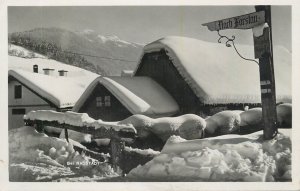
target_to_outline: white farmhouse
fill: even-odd
[[[26,59],[9,55],[8,87],[8,106],[9,128],[17,128],[24,125],[23,115],[33,110],[47,110],[64,111],[71,110],[79,98],[86,88],[98,75],[88,71],[52,60],[44,58],[36,58]]]

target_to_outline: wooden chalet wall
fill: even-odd
[[[164,50],[159,51],[161,52],[146,53],[143,57],[140,65],[136,72],[135,76],[146,76],[150,77],[159,83],[165,90],[169,92],[171,96],[175,99],[178,104],[180,108],[180,114],[191,113],[197,113],[201,104],[198,98],[191,89],[189,85],[187,84],[174,66]]]
[[[82,107],[80,108],[78,112],[81,113],[86,113],[91,117],[95,119],[100,119],[104,121],[117,121],[122,120],[132,115],[132,113],[125,108],[125,106],[109,91],[102,85],[98,84],[94,89],[90,96],[88,97]],[[104,105],[104,97],[106,96],[110,96],[110,101],[111,105],[107,106],[103,105],[102,107],[97,107],[96,97],[102,97],[103,103]]]

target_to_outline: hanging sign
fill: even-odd
[[[254,27],[263,23],[265,23],[265,12],[263,11],[258,11],[260,12],[255,12],[248,14],[234,17],[220,20],[202,24],[203,26],[207,26],[210,31],[215,31],[229,29],[249,29]]]

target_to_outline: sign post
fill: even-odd
[[[264,126],[263,133],[264,131],[264,139],[268,140],[274,138],[277,134],[277,122],[276,101],[275,82],[274,73],[273,58],[272,37],[271,14],[271,6],[255,6],[256,12],[244,15],[234,17],[211,22],[209,23],[202,24],[203,26],[207,26],[210,31],[216,31],[228,29],[249,29],[267,23],[267,26],[262,26],[263,34],[259,36],[253,35],[254,41],[254,46],[255,58],[259,58],[260,85],[261,89],[262,111],[262,115]]]
[[[263,117],[264,129],[264,138],[268,140],[274,138],[277,134],[277,122],[276,99],[275,82],[274,71],[273,58],[272,41],[272,37],[271,14],[271,6],[255,6],[256,11],[265,11],[265,17],[268,27],[263,29],[263,32],[262,36],[256,37],[254,35],[254,41],[255,57],[260,59],[259,60],[260,82],[261,88],[262,111]]]

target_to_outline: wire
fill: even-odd
[[[94,57],[102,59],[115,60],[129,62],[136,62],[138,61],[127,60],[119,58],[113,58],[101,56],[92,55],[80,53],[71,52],[71,51],[70,51],[63,50],[59,52],[64,52],[74,54],[85,56]]]

